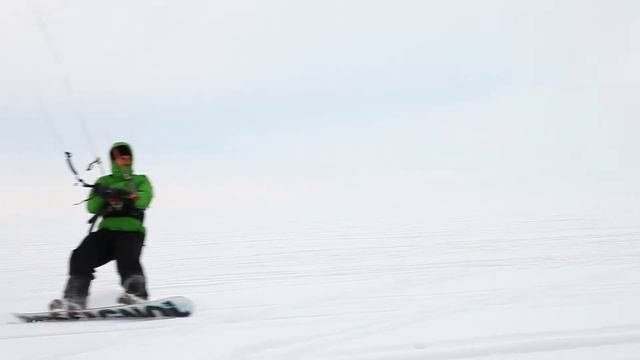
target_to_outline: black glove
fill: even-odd
[[[106,200],[130,200],[132,194],[130,191],[122,189],[108,187],[108,186],[99,183],[93,184],[93,190],[95,195],[100,197]]]
[[[96,183],[92,186],[91,186],[93,190],[93,195],[105,198],[107,193],[109,189],[110,188],[100,183]]]

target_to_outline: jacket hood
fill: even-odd
[[[134,158],[133,153],[131,146],[126,142],[119,141],[114,143],[111,147],[109,152],[111,161],[111,166],[112,174],[117,177],[121,177],[121,178],[125,179],[129,177],[133,174],[133,165],[123,166],[119,166],[111,156],[113,150],[121,146],[128,148],[131,155],[132,163]]]

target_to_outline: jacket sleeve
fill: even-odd
[[[149,206],[153,197],[153,188],[148,178],[143,175],[139,175],[141,176],[141,180],[137,187],[137,192],[138,198],[135,203],[135,207],[139,209],[147,209]]]
[[[95,214],[99,212],[103,207],[105,203],[104,201],[105,200],[100,197],[95,195],[93,188],[90,192],[89,197],[87,201],[87,208],[90,213]],[[96,181],[96,183],[101,183],[102,179],[103,178],[101,178]]]

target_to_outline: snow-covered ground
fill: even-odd
[[[28,359],[401,360],[636,360],[640,359],[640,140],[640,66],[640,1],[534,0],[380,1],[299,1],[1,0],[0,5],[0,164],[0,360]],[[133,144],[136,171],[151,176],[156,196],[148,215],[149,234],[143,257],[152,298],[183,294],[195,301],[195,315],[186,319],[23,324],[10,313],[42,310],[63,291],[69,254],[86,233],[88,214],[69,203],[81,200],[88,190],[75,187],[62,153],[71,151],[75,167],[88,183],[109,172],[108,146],[121,139]],[[101,268],[92,287],[91,306],[112,305],[120,290],[114,264]],[[99,156],[105,168],[83,171]]]
[[[59,295],[63,283],[69,251],[75,246],[85,229],[65,221],[56,225],[5,223],[1,230],[0,305],[5,310],[0,317],[0,351],[2,359],[111,359],[123,356],[133,359],[327,359],[331,360],[416,359],[540,360],[557,359],[637,359],[640,354],[640,221],[636,217],[556,217],[495,221],[474,220],[406,222],[279,221],[266,225],[253,222],[237,225],[215,219],[193,222],[186,233],[177,233],[170,219],[152,221],[144,257],[153,297],[182,294],[195,300],[196,313],[187,319],[139,321],[112,320],[89,322],[20,324],[10,315],[11,311],[43,310],[48,300]],[[113,264],[102,267],[92,288],[91,305],[109,305],[119,292]]]

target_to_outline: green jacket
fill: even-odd
[[[113,188],[125,189],[131,191],[138,196],[132,205],[137,209],[144,210],[148,208],[153,197],[153,188],[148,178],[144,175],[139,175],[133,174],[133,166],[120,166],[112,160],[112,174],[100,177],[96,182]],[[99,229],[104,229],[118,231],[135,231],[144,232],[146,231],[141,220],[133,217],[123,216],[111,217],[107,215],[99,224]],[[88,211],[93,214],[97,214],[102,212],[108,208],[109,204],[99,196],[95,196],[93,189],[90,193],[87,205]],[[129,144],[122,142],[117,142],[112,147],[112,149],[118,146],[125,145],[131,149]]]

